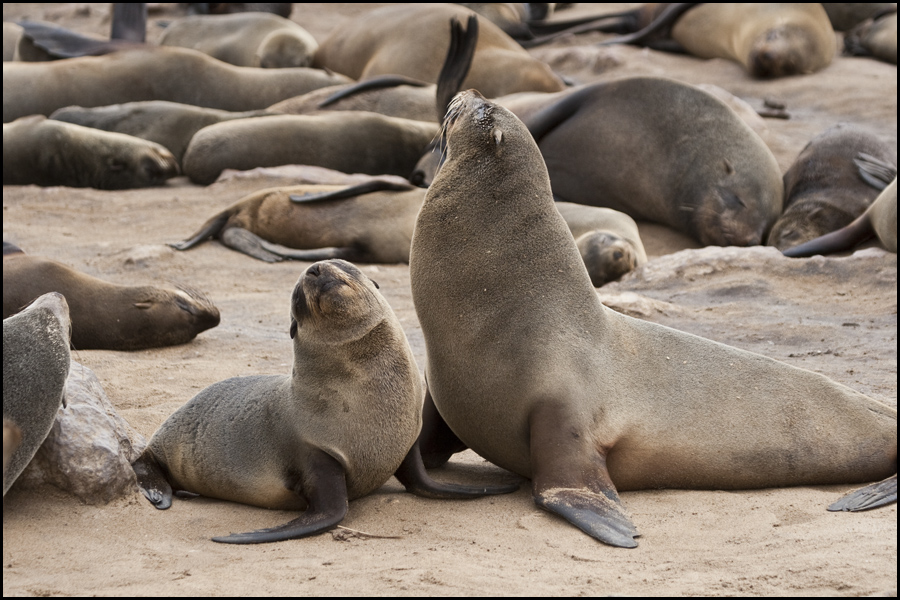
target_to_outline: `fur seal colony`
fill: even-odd
[[[301,516],[284,525],[258,531],[213,538],[217,542],[241,544],[271,542],[313,535],[336,526],[348,512],[348,502],[372,492],[393,475],[412,493],[431,498],[470,498],[514,491],[518,486],[479,488],[434,482],[425,473],[417,443],[421,422],[422,380],[401,325],[375,283],[353,265],[340,259],[315,263],[302,273],[292,293],[290,333],[294,348],[294,362],[291,374],[232,378],[210,386],[177,411],[157,430],[135,467],[144,495],[160,510],[171,506],[172,489],[268,508],[305,511]]]
[[[873,507],[896,499],[896,411],[821,375],[659,325],[620,315],[600,304],[571,236],[554,205],[549,176],[529,130],[507,110],[468,90],[454,99],[444,125],[449,155],[428,192],[417,221],[410,256],[411,291],[427,347],[426,425],[419,440],[427,465],[439,464],[466,446],[496,464],[531,479],[534,501],[599,540],[615,546],[635,547],[638,534],[616,491],[655,488],[733,489],[870,481],[893,476],[873,500],[857,493],[840,507]]]

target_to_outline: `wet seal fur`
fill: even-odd
[[[65,295],[72,324],[72,344],[77,349],[139,350],[187,343],[203,331],[218,325],[220,317],[218,309],[199,292],[188,289],[169,289],[151,286],[127,286],[110,283],[75,270],[63,264],[44,258],[27,254],[14,245],[4,242],[3,269],[3,319],[17,312],[35,298],[50,291],[57,291]]]
[[[508,111],[470,90],[457,96],[445,122],[449,156],[428,192],[416,225],[410,257],[411,292],[427,346],[427,392],[420,443],[426,464],[437,465],[465,446],[500,466],[532,479],[533,500],[604,543],[635,548],[638,532],[619,499],[618,491],[662,488],[737,489],[872,481],[894,475],[873,505],[896,500],[896,410],[819,375],[758,355],[614,312],[601,304],[583,266],[573,240],[554,205],[550,182],[538,149],[525,126]]]
[[[69,336],[70,332],[69,312],[65,298],[60,293],[50,292],[38,298],[22,312],[3,320],[3,388],[4,456],[3,496],[31,460],[50,431],[60,406],[64,401],[65,384],[70,366]],[[8,431],[10,445],[16,446],[8,459]],[[14,444],[17,430],[20,435],[19,443]]]
[[[212,539],[227,543],[263,543],[303,537],[327,530],[338,524],[348,511],[348,501],[375,491],[393,474],[413,493],[434,498],[469,498],[513,491],[518,487],[476,488],[434,482],[426,475],[416,441],[421,425],[422,380],[401,325],[374,282],[353,265],[339,259],[315,263],[304,271],[292,292],[290,333],[294,348],[294,362],[291,374],[231,378],[206,388],[166,420],[151,439],[147,449],[134,466],[145,495],[158,509],[169,508],[173,489],[268,508],[306,511],[298,518],[282,526]]]
[[[118,133],[112,133],[78,125],[50,120],[40,115],[31,115],[3,125],[3,185],[26,185],[84,187],[112,190],[157,186],[180,173],[178,162],[168,149],[157,143]]]

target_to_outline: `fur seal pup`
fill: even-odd
[[[48,119],[41,115],[31,115],[3,125],[3,185],[25,185],[87,187],[110,190],[127,189],[161,185],[179,173],[178,162],[169,150],[157,143],[118,133],[113,133]]]
[[[894,12],[864,22],[846,34],[845,39],[844,54],[856,56],[869,56],[897,65],[897,16],[896,8]]]
[[[309,67],[318,45],[314,37],[300,25],[288,19],[269,13],[249,12],[220,15],[194,15],[175,20],[164,29],[159,40],[160,46],[177,46],[197,50],[224,62],[238,66],[272,68]]]
[[[3,319],[3,388],[4,456],[3,491],[4,496],[32,458],[50,431],[60,406],[64,401],[65,382],[69,372],[70,358],[69,342],[70,324],[66,300],[60,293],[50,292],[38,298],[20,313]],[[7,420],[21,432],[21,440],[7,463]]]
[[[800,245],[783,251],[784,255],[790,257],[806,257],[818,254],[826,254],[848,250],[873,237],[877,237],[882,246],[890,252],[897,253],[897,186],[895,178],[864,213],[847,226]]]
[[[172,489],[268,508],[306,511],[298,518],[282,526],[212,539],[228,543],[262,543],[302,537],[328,530],[344,519],[349,501],[376,490],[393,474],[413,493],[434,498],[468,498],[513,491],[518,487],[475,488],[434,482],[426,475],[416,441],[421,425],[422,380],[402,327],[375,283],[350,263],[339,259],[314,263],[302,273],[292,293],[290,335],[293,340],[294,362],[291,374],[231,378],[208,387],[168,418],[158,429],[135,466],[139,482],[149,500],[161,510],[171,505]]]
[[[844,123],[834,126],[813,138],[801,152],[794,163],[784,175],[785,207],[768,236],[767,245],[785,250],[846,226],[865,211],[877,197],[884,184],[875,189],[858,174],[858,167],[854,161],[859,153],[863,153],[891,166],[896,171],[896,144],[888,144],[868,129]]]
[[[170,150],[180,166],[190,140],[197,131],[212,124],[230,120],[271,115],[267,110],[232,112],[165,101],[154,101],[150,100],[90,108],[76,106],[65,107],[52,112],[50,119],[132,136],[160,144]]]
[[[151,286],[128,286],[113,284],[77,271],[65,265],[45,258],[28,255],[14,245],[4,242],[3,267],[3,319],[16,313],[36,297],[51,291],[60,292],[66,297],[72,324],[72,345],[77,349],[138,350],[186,343],[202,332],[219,324],[219,310],[200,293],[186,288],[170,289]]]
[[[236,112],[262,109],[282,100],[322,87],[351,82],[345,76],[317,69],[302,68],[284,69],[267,69],[233,66],[196,51],[184,48],[152,46],[120,51],[102,56],[83,57],[43,63],[25,63],[11,62],[3,64],[3,122],[32,114],[49,115],[57,109],[72,105],[91,107],[145,100],[164,100]]]
[[[385,74],[402,75],[432,83],[436,82],[449,40],[448,22],[453,19],[463,22],[476,13],[461,6],[442,4],[406,5],[379,8],[341,25],[319,47],[313,65],[330,69],[358,80]],[[556,92],[564,89],[565,84],[547,65],[534,58],[515,41],[487,19],[478,17],[480,35],[470,71],[462,86],[476,88],[491,98],[520,91]]]
[[[425,424],[419,441],[427,464],[438,464],[466,445],[493,463],[531,479],[534,499],[539,506],[560,515],[593,537],[615,546],[634,547],[638,532],[620,501],[617,491],[660,488],[735,489],[873,481],[896,474],[896,410],[812,372],[676,330],[622,315],[602,305],[587,275],[574,242],[554,204],[549,179],[539,151],[526,127],[509,111],[468,90],[455,98],[444,124],[449,156],[428,191],[416,224],[410,258],[411,293],[427,347]]]
[[[194,135],[185,153],[183,162],[184,172],[193,182],[205,185],[212,184],[225,168],[241,170],[289,164],[304,164],[324,167],[348,173],[385,174],[409,177],[425,148],[440,131],[437,124],[383,116],[375,113],[343,111],[339,113],[315,115],[280,115],[228,121],[203,128]]]
[[[537,142],[547,167],[556,199],[582,204],[613,208],[637,219],[662,223],[708,245],[758,245],[782,211],[783,183],[776,159],[762,140],[724,102],[693,86],[664,78],[636,77],[589,85],[539,99],[529,98],[502,101],[514,114],[531,113],[521,117]]]

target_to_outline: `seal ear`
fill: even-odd
[[[299,326],[296,320],[292,318],[289,331],[291,340],[292,339],[296,336],[297,330]]]
[[[495,128],[492,132],[492,136],[496,145],[500,145],[502,141],[503,135],[503,131],[499,128]]]
[[[378,283],[374,280],[370,278],[369,278],[372,283],[373,283],[376,288],[380,290],[380,287]]]

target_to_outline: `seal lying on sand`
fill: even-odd
[[[614,546],[635,547],[638,534],[616,491],[659,488],[732,489],[873,481],[896,473],[896,410],[819,375],[761,356],[614,312],[601,304],[564,223],[554,205],[549,179],[538,149],[525,126],[508,111],[471,91],[456,96],[445,122],[449,156],[427,194],[415,228],[410,258],[412,295],[427,347],[425,426],[419,441],[427,464],[439,464],[466,446],[498,465],[532,479],[533,497],[538,506],[559,514],[590,535]],[[889,489],[865,507],[892,501]],[[887,485],[896,500],[896,474]]]
[[[110,283],[80,272],[58,262],[26,254],[14,245],[4,242],[3,267],[3,315],[4,319],[20,310],[36,297],[51,291],[60,292],[66,297],[72,324],[72,344],[77,349],[136,350],[187,343],[201,332],[219,325],[219,311],[209,300],[196,291],[184,289],[168,289],[150,286],[127,286]]]
[[[434,498],[469,498],[513,491],[518,487],[476,488],[434,482],[426,475],[416,441],[421,425],[422,380],[402,328],[376,284],[349,262],[334,260],[315,263],[304,271],[292,292],[290,333],[295,351],[291,374],[231,378],[208,387],[168,418],[153,436],[135,468],[143,492],[158,509],[169,507],[173,489],[269,508],[306,511],[284,526],[212,539],[228,543],[260,543],[303,537],[330,529],[342,520],[348,509],[348,501],[371,493],[393,475],[413,493]]]
[[[70,332],[69,312],[65,298],[60,293],[50,292],[38,298],[22,312],[3,320],[3,407],[4,429],[4,471],[3,496],[31,460],[49,433],[64,397],[65,386],[70,364],[69,336]],[[13,439],[17,430],[21,433],[20,442],[7,462],[7,427]]]

